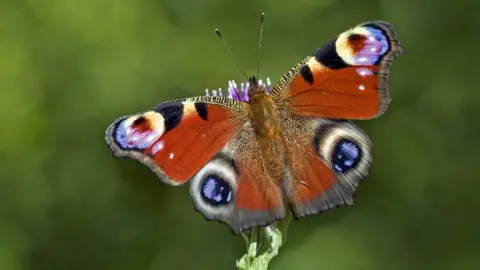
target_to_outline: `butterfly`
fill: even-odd
[[[340,34],[295,65],[275,84],[252,77],[245,83],[239,85],[230,80],[227,95],[223,95],[221,91],[206,91],[206,95],[164,102],[150,110],[121,117],[114,121],[106,131],[106,141],[114,156],[131,158],[148,166],[164,183],[174,186],[190,183],[190,193],[195,208],[207,219],[226,223],[234,234],[259,226],[265,226],[284,218],[288,210],[297,219],[343,205],[352,205],[357,187],[362,179],[369,173],[373,159],[372,154],[372,144],[368,136],[350,120],[376,119],[385,112],[390,102],[388,91],[388,78],[392,61],[403,49],[391,24],[383,21],[373,21],[360,24]]]

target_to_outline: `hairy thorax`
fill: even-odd
[[[261,158],[265,167],[264,168],[273,181],[281,181],[284,174],[284,166],[285,158],[284,143],[280,127],[280,120],[276,106],[271,96],[267,95],[262,91],[259,91],[251,96],[249,110],[249,114],[250,120],[258,141],[261,153]]]

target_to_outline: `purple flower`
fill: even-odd
[[[227,97],[233,99],[243,102],[250,102],[249,94],[249,90],[252,88],[249,82],[243,83],[240,84],[240,88],[234,80],[230,80],[228,83],[228,93]],[[258,80],[257,87],[266,89],[264,94],[269,95],[272,89],[271,82],[269,78],[266,79],[266,84],[264,84],[262,80]],[[211,94],[207,88],[206,90],[206,96],[223,96],[222,89],[220,88],[217,90],[211,90]]]

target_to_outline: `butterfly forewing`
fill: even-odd
[[[130,157],[148,166],[165,182],[172,185],[180,185],[185,183],[209,161],[214,155],[218,153],[247,120],[247,115],[242,103],[229,99],[218,97],[200,97],[164,102],[153,109],[142,113],[121,117],[111,124],[106,133],[106,140],[114,155],[118,157]]]
[[[367,119],[377,117],[384,113],[390,101],[388,93],[388,76],[392,60],[403,51],[392,26],[388,22],[376,21],[361,24],[344,32],[304,59],[281,78],[279,82],[273,87],[272,96],[282,109],[290,110],[299,115],[335,119]]]

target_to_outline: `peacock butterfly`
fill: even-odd
[[[391,25],[383,21],[373,21],[360,24],[342,33],[295,65],[273,87],[268,79],[265,83],[252,76],[246,83],[239,86],[233,81],[229,82],[227,95],[222,95],[222,90],[207,92],[205,96],[194,97],[165,102],[148,111],[118,118],[106,130],[106,140],[115,157],[130,157],[148,166],[165,183],[176,186],[190,182],[190,193],[196,209],[208,220],[216,220],[228,224],[234,234],[253,227],[270,224],[285,217],[287,205],[296,218],[322,212],[337,206],[353,204],[355,191],[361,181],[369,172],[372,161],[372,144],[368,136],[349,120],[377,118],[385,112],[390,101],[388,93],[388,77],[391,63],[403,50]]]

